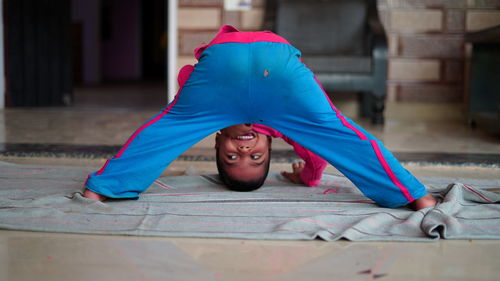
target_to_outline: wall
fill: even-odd
[[[389,43],[389,63],[388,100],[402,102],[428,102],[435,103],[458,102],[463,101],[464,43],[464,33],[500,24],[500,0],[379,0],[378,5],[381,18],[385,24]],[[253,10],[240,12],[229,12],[223,10],[223,0],[179,0],[178,20],[179,28],[179,55],[178,66],[195,63],[192,53],[194,48],[211,40],[220,26],[224,24],[231,24],[242,30],[260,30],[263,22],[265,0],[252,0]]]
[[[445,102],[459,102],[463,100],[463,79],[465,54],[464,37],[465,32],[474,31],[500,24],[500,0],[379,0],[379,10],[387,30],[389,41],[389,66],[388,99],[394,101]]]
[[[208,43],[214,36],[221,25],[228,24],[232,25],[241,30],[253,31],[261,29],[264,16],[264,0],[252,0],[253,9],[246,11],[225,11],[223,7],[224,0],[179,0],[178,18],[179,40],[179,47],[178,68],[186,64],[194,64],[196,61],[193,56],[193,50],[197,47],[204,43]]]

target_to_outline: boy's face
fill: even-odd
[[[218,148],[219,158],[223,165],[227,174],[233,178],[244,181],[258,178],[264,175],[266,163],[270,157],[269,152],[271,141],[268,136],[253,131],[251,124],[240,124],[222,129],[220,134],[216,135],[216,148]]]

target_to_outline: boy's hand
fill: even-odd
[[[94,192],[88,189],[85,189],[83,195],[84,197],[95,200],[99,201],[103,201],[107,198],[106,197],[100,194]]]
[[[304,184],[304,182],[302,181],[300,176],[303,170],[304,170],[305,164],[303,161],[298,162],[293,164],[292,165],[293,172],[282,171],[281,174],[286,178],[292,182],[295,183],[300,184]]]

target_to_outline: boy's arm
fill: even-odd
[[[284,174],[290,179],[295,182],[299,180],[308,186],[315,186],[319,185],[321,178],[323,172],[327,165],[327,162],[322,158],[310,151],[291,139],[285,136],[279,132],[269,127],[262,125],[258,124],[254,124],[253,127],[255,131],[274,137],[278,137],[282,139],[293,147],[296,154],[300,157],[305,161],[305,165],[293,165],[293,172],[289,173],[285,172]]]
[[[306,185],[311,187],[319,185],[323,172],[327,166],[327,162],[322,158],[290,139],[285,136],[284,140],[293,146],[294,150],[305,162],[303,169],[300,174],[300,178]]]

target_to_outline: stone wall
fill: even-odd
[[[378,5],[381,18],[386,28],[389,44],[388,100],[393,101],[444,102],[459,102],[463,100],[463,80],[465,53],[464,38],[465,32],[473,31],[500,24],[500,0],[379,0]],[[208,43],[222,24],[230,24],[242,30],[260,30],[263,22],[265,0],[252,0],[253,8],[248,11],[224,11],[223,0],[179,0],[179,58],[178,65],[194,64],[193,50],[203,43]]]

